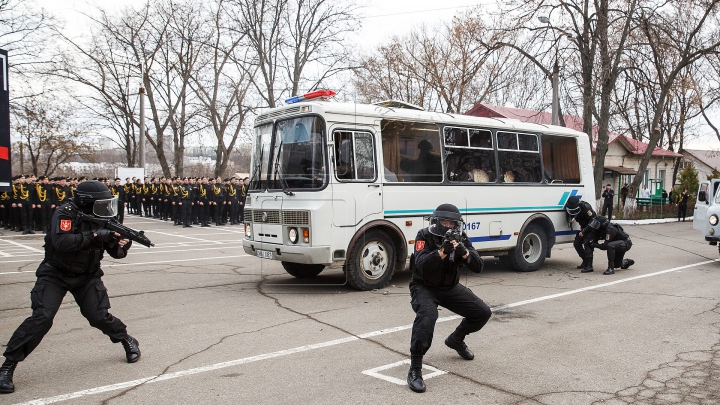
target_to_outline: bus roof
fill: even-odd
[[[385,107],[372,104],[343,103],[312,100],[275,108],[268,111],[258,116],[255,121],[256,125],[264,122],[270,119],[306,113],[308,109],[303,107],[311,106],[310,111],[316,113],[362,116],[364,117],[394,120],[405,120],[449,124],[460,124],[518,131],[550,133],[576,137],[588,136],[584,133],[565,127],[523,122],[515,119],[503,118],[486,118],[454,113],[446,113],[403,108]]]

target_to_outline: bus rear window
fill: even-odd
[[[542,135],[542,151],[545,180],[550,183],[580,184],[580,174],[577,143],[575,138],[555,136],[551,135]]]

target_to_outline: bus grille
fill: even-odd
[[[289,211],[246,209],[245,212],[245,218],[252,218],[252,222],[257,223],[279,224],[290,225],[309,225],[309,211]],[[267,220],[263,222],[263,214],[267,214]]]
[[[282,211],[282,220],[283,224],[292,225],[309,225],[309,211]]]

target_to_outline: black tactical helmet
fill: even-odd
[[[593,219],[593,220],[587,225],[593,229],[597,230],[601,228],[606,228],[609,223],[609,221],[607,217],[603,216],[598,216],[594,218]]]
[[[89,180],[79,184],[74,193],[74,197],[77,204],[84,212],[93,214],[100,217],[114,217],[117,213],[117,196],[113,196],[108,187],[102,182],[94,180]]]
[[[433,148],[433,146],[431,142],[425,139],[422,139],[418,144],[418,149],[422,151],[423,150],[432,150]]]
[[[463,223],[461,214],[457,207],[451,204],[440,204],[430,217],[428,230],[433,234],[439,236],[444,236],[448,230],[452,230],[461,232]],[[443,220],[453,221],[453,226],[447,226],[442,224]]]
[[[572,196],[570,197],[569,197],[566,203],[565,208],[568,213],[569,214],[574,217],[575,216],[580,213],[580,199],[576,196]]]

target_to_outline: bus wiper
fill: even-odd
[[[286,195],[291,196],[295,194],[287,189],[287,185],[284,176],[281,172],[279,163],[281,152],[283,145],[282,140],[278,147],[275,165],[275,170],[276,178],[279,177],[282,189],[282,190]]]

